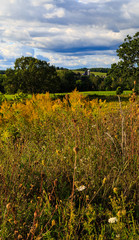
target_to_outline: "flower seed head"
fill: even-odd
[[[23,239],[22,235],[19,234],[18,237],[19,240],[22,239]]]
[[[109,218],[108,221],[110,223],[115,223],[119,220],[115,217],[111,217],[113,218]]]
[[[75,153],[76,155],[78,153],[79,149],[78,147],[74,147],[73,150]]]
[[[35,211],[34,214],[34,218],[38,217],[37,216],[37,211]]]
[[[83,185],[81,185],[81,186],[76,189],[79,191],[79,192],[85,190],[87,188]]]
[[[8,211],[11,207],[11,203],[8,203],[6,206],[6,207]]]

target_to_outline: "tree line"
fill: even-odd
[[[72,91],[76,88],[80,91],[103,90],[107,87],[105,85],[106,81],[105,81],[104,77],[95,76],[94,74],[89,74],[91,76],[83,75],[79,72],[75,73],[74,71],[62,68],[57,68],[49,65],[46,61],[42,61],[32,57],[20,57],[22,58],[17,58],[15,62],[14,69],[9,68],[4,72],[0,72],[0,91],[3,93],[14,94],[18,92],[29,93],[44,93],[48,91],[53,93],[60,92],[68,92]]]
[[[14,65],[14,69],[9,68],[5,71],[1,70],[0,73],[0,92],[4,93],[13,94],[18,92],[29,93],[43,93],[48,92],[52,93],[61,92],[70,92],[76,88],[80,91],[86,91],[109,90],[115,90],[119,87],[122,89],[131,90],[136,84],[136,92],[138,92],[139,74],[139,31],[132,37],[128,35],[120,46],[117,50],[117,54],[120,60],[116,65],[116,63],[112,64],[110,69],[106,68],[92,68],[89,70],[94,72],[98,71],[103,72],[107,72],[106,77],[102,76],[97,76],[92,73],[88,76],[89,75],[83,75],[78,71],[83,70],[87,70],[86,68],[80,69],[76,72],[63,68],[59,68],[51,65],[45,61],[39,60],[35,58],[31,57],[25,57],[17,58]]]

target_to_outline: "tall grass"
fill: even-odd
[[[2,103],[0,111],[0,194],[1,198],[0,207],[1,216],[0,221],[0,235],[1,239],[38,239],[118,239],[138,239],[137,221],[138,217],[137,205],[138,165],[138,151],[139,147],[138,138],[138,102],[135,97],[130,98],[129,102],[122,102],[119,97],[119,102],[108,103],[105,101],[97,100],[87,101],[82,94],[76,91],[62,99],[52,100],[49,94],[33,96],[31,99],[24,99],[22,103],[17,100],[13,102],[6,101]]]

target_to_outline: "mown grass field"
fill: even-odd
[[[90,71],[90,73],[96,75],[97,76],[101,76],[99,77],[103,76],[106,76],[108,74],[106,73],[98,72],[94,72]],[[80,73],[81,75],[84,74],[84,71],[83,71],[71,70],[76,73]]]
[[[138,139],[139,127],[139,103],[138,99],[134,94],[124,101],[120,96],[117,101],[109,101],[98,99],[92,99],[87,98],[81,93],[74,91],[70,95],[66,95],[61,99],[54,99],[47,93],[43,95],[34,95],[30,98],[25,99],[17,98],[13,101],[3,101],[0,110],[0,194],[1,198],[0,205],[0,239],[4,240],[27,239],[25,240],[56,239],[86,239],[107,240],[116,239],[135,240],[139,238],[138,225],[139,212],[138,205],[138,155],[139,143]]]
[[[92,95],[98,96],[102,96],[102,95],[107,97],[108,96],[116,96],[116,91],[89,91],[85,92],[79,92],[85,96],[94,96]],[[53,94],[50,94],[50,97],[55,98],[53,97],[61,96],[65,96],[67,94],[71,94],[69,93],[57,93]],[[129,95],[133,92],[129,90],[125,90],[122,95],[123,96],[129,97]],[[6,94],[4,95],[7,100],[9,100],[14,99],[15,95],[10,95]],[[30,98],[33,96],[30,94],[29,93],[28,98]]]
[[[86,96],[87,95],[95,95],[102,96],[100,95],[111,96],[109,95],[114,96],[116,95],[116,91],[90,91],[86,92],[81,93]],[[129,90],[125,90],[125,92],[124,90],[122,95],[128,95],[132,93],[133,92]]]

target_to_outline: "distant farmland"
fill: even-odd
[[[93,74],[97,76],[106,76],[107,74],[108,73],[98,72],[94,72],[90,71],[90,74]],[[85,72],[83,71],[73,70],[73,72],[83,74]]]

